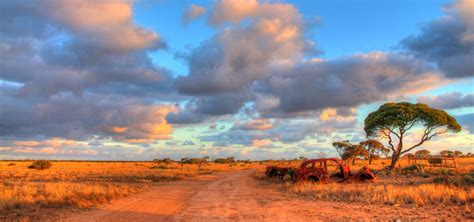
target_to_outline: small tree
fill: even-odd
[[[418,158],[426,158],[430,156],[430,151],[425,149],[424,150],[420,150],[415,152],[415,156]]]
[[[440,154],[441,156],[452,157],[454,156],[454,152],[452,152],[454,151],[444,150],[440,152]]]
[[[228,157],[226,158],[218,158],[213,161],[216,163],[221,164],[225,164],[234,163],[235,161],[235,157]]]
[[[460,157],[464,154],[460,151],[454,151],[454,156],[456,157]]]
[[[367,156],[369,163],[369,165],[372,164],[372,160],[378,158],[382,155],[386,155],[391,151],[387,148],[385,148],[383,144],[376,140],[368,140],[361,142],[360,145],[362,147],[367,151]]]
[[[345,140],[347,141],[337,142],[332,143],[332,144],[335,148],[338,153],[343,160],[343,155],[348,147],[349,147],[352,145],[348,142],[350,141]]]
[[[403,158],[408,159],[416,158],[415,157],[415,155],[411,153],[408,153],[404,155]]]
[[[202,170],[201,169],[202,164],[206,164],[208,160],[210,157],[208,156],[204,156],[206,157],[201,158],[198,164],[198,170]]]
[[[347,161],[354,165],[356,160],[358,157],[367,158],[368,154],[367,150],[366,150],[361,146],[357,144],[353,145],[350,145],[345,151],[342,156],[342,159]]]
[[[390,169],[394,168],[401,155],[407,153],[423,144],[425,142],[430,140],[434,137],[448,131],[457,132],[461,131],[461,126],[457,123],[456,119],[444,111],[432,108],[424,104],[414,104],[406,102],[400,103],[387,103],[379,107],[377,111],[370,113],[365,120],[365,125],[364,129],[366,133],[367,137],[378,137],[388,141],[389,147],[392,151],[392,157]],[[408,148],[404,147],[404,139],[410,130],[418,128],[422,129],[422,136],[418,142]]]

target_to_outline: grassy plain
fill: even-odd
[[[286,191],[297,196],[318,200],[337,201],[347,203],[360,203],[372,205],[384,205],[414,207],[451,208],[455,214],[463,214],[466,219],[474,219],[474,158],[456,158],[457,164],[457,170],[449,168],[424,168],[423,172],[420,172],[408,164],[408,160],[401,160],[399,169],[390,173],[384,169],[390,164],[390,160],[378,160],[368,167],[374,170],[378,177],[377,181],[373,183],[352,184],[338,183],[323,184],[305,183],[287,183],[284,185]],[[354,166],[350,166],[353,172],[368,164],[366,160],[358,160]],[[296,164],[286,164],[294,166]]]
[[[189,164],[181,165],[177,163],[131,162],[94,162],[72,161],[54,161],[51,169],[41,170],[27,169],[33,161],[0,161],[0,177],[2,181],[0,185],[0,220],[35,220],[47,214],[63,211],[70,211],[93,208],[107,202],[142,192],[154,184],[207,174],[237,170],[254,169],[263,180],[263,173],[266,165],[298,166],[301,161],[292,161],[238,162],[231,164],[222,164],[208,163],[199,170],[197,165]],[[301,198],[328,201],[376,205],[427,207],[440,208],[453,207],[455,213],[465,215],[465,218],[474,219],[473,209],[474,195],[474,158],[457,158],[458,169],[456,173],[451,169],[427,169],[422,173],[410,168],[406,160],[402,160],[400,169],[390,173],[383,169],[389,164],[389,160],[378,160],[368,167],[374,170],[379,178],[375,183],[363,184],[340,184],[282,183],[283,190],[296,198]],[[351,168],[353,172],[368,163],[363,160],[359,160]]]
[[[0,185],[0,220],[6,220],[22,218],[35,220],[35,216],[40,216],[50,209],[66,209],[71,210],[89,208],[120,198],[135,194],[145,190],[156,183],[177,180],[198,175],[236,170],[254,168],[249,164],[242,163],[226,164],[220,164],[210,163],[205,165],[199,170],[197,165],[186,164],[182,166],[176,163],[160,164],[149,162],[95,162],[73,161],[53,161],[50,169],[43,170],[27,169],[33,161],[0,161],[0,177],[2,181]]]

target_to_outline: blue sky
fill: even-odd
[[[353,0],[258,1],[254,0],[190,1],[86,1],[68,2],[54,0],[37,9],[14,1],[3,1],[0,5],[7,12],[0,23],[0,57],[4,62],[0,64],[0,105],[7,108],[0,111],[0,158],[16,159],[27,158],[94,159],[149,159],[167,157],[177,158],[207,155],[214,157],[235,156],[241,159],[292,158],[302,156],[315,156],[323,152],[330,156],[337,155],[330,143],[340,140],[349,140],[355,143],[365,139],[363,124],[365,117],[384,103],[401,101],[420,102],[445,110],[458,119],[464,130],[460,134],[443,136],[423,146],[436,152],[445,149],[456,149],[473,153],[474,109],[474,24],[471,13],[474,7],[470,0]],[[415,141],[417,134],[413,133],[409,139]]]
[[[350,55],[354,53],[364,53],[372,51],[387,51],[396,50],[401,39],[411,34],[416,33],[421,25],[442,16],[443,12],[442,7],[451,2],[447,0],[422,0],[414,1],[404,0],[400,1],[390,0],[377,1],[373,0],[351,1],[339,0],[333,1],[325,0],[287,1],[294,4],[307,20],[309,24],[316,20],[315,25],[308,25],[307,38],[316,41],[323,52],[320,56],[324,58],[332,58]],[[153,59],[163,65],[179,74],[186,74],[187,68],[183,61],[175,59],[173,52],[185,50],[189,47],[197,46],[216,32],[207,25],[205,18],[201,18],[191,24],[183,26],[181,19],[183,12],[192,4],[210,6],[213,1],[171,1],[165,0],[155,4],[148,1],[140,2],[134,6],[134,20],[143,26],[157,30],[168,42],[170,50],[153,53]]]

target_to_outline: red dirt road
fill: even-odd
[[[427,220],[438,219],[448,216],[447,212],[428,209],[414,209],[409,207],[375,206],[368,206],[360,204],[347,204],[338,202],[309,200],[283,193],[279,185],[257,180],[251,176],[252,171],[235,171],[223,174],[200,176],[196,178],[162,184],[154,187],[141,194],[120,200],[93,210],[64,219],[66,221],[80,222],[87,221],[312,221],[371,220],[404,219]]]

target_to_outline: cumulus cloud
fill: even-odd
[[[328,121],[334,119],[339,120],[343,120],[349,118],[353,118],[353,117],[356,113],[356,109],[354,108],[342,107],[337,109],[333,108],[328,108],[323,110],[319,116],[320,120],[324,121]]]
[[[264,81],[260,81],[257,89],[260,93],[272,95],[279,99],[278,108],[284,112],[293,112],[323,109],[329,107],[350,107],[390,98],[389,96],[411,94],[427,90],[440,84],[441,77],[432,67],[420,60],[396,54],[377,52],[365,54],[361,54],[339,59],[314,62],[310,61],[288,69],[281,70]]]
[[[155,140],[172,138],[172,124],[198,124],[232,116],[241,119],[230,126],[211,124],[209,132],[200,137],[201,141],[215,144],[213,148],[189,151],[168,148],[166,155],[179,156],[205,154],[269,157],[278,155],[257,148],[276,148],[280,144],[296,143],[311,137],[322,143],[336,139],[336,132],[344,135],[344,139],[361,137],[353,131],[358,129],[355,106],[426,91],[448,81],[437,72],[442,71],[449,77],[462,77],[472,75],[473,40],[472,5],[470,1],[459,1],[446,9],[446,16],[425,26],[420,33],[404,39],[401,44],[409,54],[373,52],[332,59],[308,58],[315,49],[315,44],[304,38],[305,23],[303,17],[292,4],[252,0],[225,0],[213,2],[209,10],[197,5],[191,5],[182,17],[184,24],[207,13],[208,23],[216,31],[213,36],[188,52],[179,52],[190,67],[188,75],[175,78],[170,71],[153,62],[148,53],[166,48],[166,44],[157,33],[134,22],[132,8],[133,1],[95,1],[78,0],[70,1],[47,0],[34,7],[26,1],[2,1],[0,17],[0,108],[0,134],[4,137],[15,138],[14,142],[0,143],[0,151],[13,152],[62,155],[97,155],[122,158],[134,156],[146,157],[157,153],[149,150]],[[472,95],[447,94],[436,97],[420,97],[419,100],[441,107],[461,107],[472,106]],[[194,141],[159,143],[169,146],[192,146]],[[127,146],[107,146],[107,140],[129,142]],[[89,143],[65,144],[68,140],[89,140]],[[250,146],[239,151],[227,149],[232,146]],[[89,149],[98,146],[105,147],[99,151]],[[57,138],[63,142],[46,144]],[[56,143],[70,150],[56,148]]]
[[[160,48],[163,44],[156,33],[132,23],[131,1],[98,1],[93,4],[88,1],[79,0],[75,1],[64,1],[48,0],[37,6],[33,7],[26,1],[1,1],[0,6],[6,12],[1,15],[2,32],[0,36],[0,79],[21,84],[20,93],[24,95],[43,95],[47,96],[66,91],[70,92],[79,93],[86,91],[97,91],[117,93],[138,93],[145,94],[170,91],[171,76],[169,71],[154,64],[145,52]],[[33,26],[31,30],[26,31],[25,24]]]
[[[188,75],[176,79],[174,85],[180,93],[193,97],[178,114],[169,114],[168,120],[177,123],[195,123],[203,121],[211,116],[227,115],[242,112],[258,118],[295,117],[304,113],[322,110],[331,107],[338,110],[338,119],[351,114],[351,107],[425,91],[442,84],[443,79],[433,65],[413,56],[394,53],[374,52],[327,60],[318,59],[302,60],[308,51],[308,42],[303,38],[302,16],[292,4],[261,2],[253,0],[243,1],[223,0],[214,3],[209,12],[209,23],[217,29],[218,33],[184,56],[190,67]],[[252,111],[246,104],[251,103]]]
[[[467,128],[468,131],[472,134],[474,134],[474,113],[468,113],[470,114],[459,115],[455,116],[455,117],[460,125],[465,129]]]
[[[84,0],[66,1],[48,0],[39,5],[32,6],[28,1],[0,1],[1,14],[0,23],[2,30],[0,36],[0,82],[9,84],[0,84],[1,99],[0,120],[0,131],[2,135],[21,138],[32,137],[60,137],[70,139],[87,139],[95,135],[125,142],[149,142],[160,139],[167,139],[171,137],[172,127],[167,123],[165,117],[169,113],[177,110],[173,107],[156,102],[156,95],[165,98],[173,93],[171,72],[154,64],[148,56],[149,51],[155,50],[165,47],[164,43],[155,32],[135,24],[132,17],[132,1],[97,1],[93,3]]]
[[[3,98],[0,102],[1,106],[6,108],[0,110],[0,133],[5,136],[30,137],[35,135],[47,137],[59,137],[73,139],[88,139],[90,136],[97,135],[104,137],[110,137],[116,140],[128,142],[149,142],[160,139],[167,139],[171,137],[172,130],[172,126],[167,123],[165,118],[168,113],[177,111],[174,106],[164,105],[146,104],[141,101],[114,96],[107,96],[87,95],[80,98],[70,94],[64,94],[56,95],[45,101],[41,100],[16,100],[16,98]]]
[[[456,78],[474,76],[474,64],[472,61],[474,57],[474,19],[473,15],[474,7],[474,2],[470,0],[459,0],[445,8],[446,15],[439,19],[431,22],[423,26],[419,34],[409,36],[401,41],[401,45],[411,53],[417,57],[426,59],[437,64],[440,69],[445,72],[446,76]]]
[[[185,12],[182,17],[182,20],[183,24],[187,24],[193,20],[196,19],[205,13],[206,9],[206,8],[203,7],[195,4],[192,4]]]
[[[123,0],[115,1],[110,1],[106,0],[96,1],[92,4],[86,0],[65,1],[55,0],[48,0],[37,10],[46,10],[39,12],[45,14],[46,18],[51,20],[68,29],[78,38],[83,38],[97,46],[106,47],[115,50],[134,50],[160,47],[163,44],[156,33],[133,23],[131,2]]]
[[[450,92],[452,93],[448,93],[436,96],[421,96],[417,98],[417,102],[424,103],[436,108],[443,109],[453,109],[467,107],[473,107],[474,105],[474,94],[472,93],[464,95],[462,93],[456,92]]]
[[[317,119],[282,120],[270,128],[265,129],[253,128],[255,129],[241,127],[246,124],[239,123],[233,126],[230,130],[213,135],[203,136],[200,137],[201,141],[209,142],[209,141],[221,144],[235,144],[247,146],[267,147],[265,148],[277,147],[275,143],[282,143],[289,144],[298,142],[310,138],[317,138],[320,140],[326,138],[330,138],[337,133],[352,133],[357,126],[357,120],[354,116],[342,119],[333,119],[325,121],[315,120]]]
[[[270,129],[274,127],[274,122],[268,119],[255,119],[247,121],[244,122],[238,121],[233,125],[232,129],[235,130],[239,129],[240,130],[266,130]]]
[[[219,1],[214,4],[210,12],[209,23],[218,28],[217,34],[210,39],[204,42],[198,47],[190,51],[185,58],[189,65],[189,75],[175,79],[175,85],[179,92],[197,97],[193,102],[197,105],[196,110],[207,115],[223,115],[236,113],[253,96],[249,91],[252,84],[257,80],[267,78],[269,74],[270,67],[290,63],[299,57],[306,47],[305,41],[302,37],[301,28],[301,16],[292,5],[279,3],[259,3],[255,1],[229,1]],[[224,29],[219,28],[227,23],[231,24]],[[250,17],[249,23],[245,22]]]

